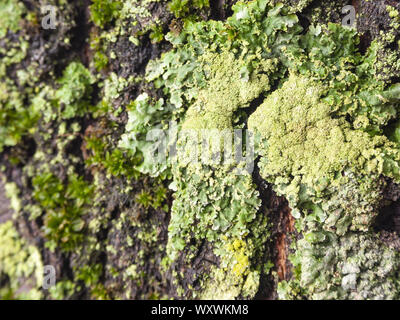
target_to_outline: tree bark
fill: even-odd
[[[288,200],[276,192],[276,186],[264,179],[257,165],[250,179],[259,195],[258,219],[268,221],[268,235],[260,240],[260,250],[252,257],[254,265],[269,265],[259,272],[256,292],[246,295],[243,290],[207,296],[207,289],[213,288],[214,273],[223,263],[211,240],[192,238],[173,260],[168,258],[168,247],[171,210],[177,195],[170,187],[173,178],[172,174],[156,177],[143,174],[136,170],[140,156],[119,148],[119,142],[125,131],[135,99],[145,92],[154,101],[164,97],[165,91],[145,79],[149,64],[175,48],[165,35],[169,32],[183,33],[189,21],[225,21],[233,14],[232,7],[236,1],[212,1],[204,8],[195,1],[184,4],[178,13],[169,7],[168,1],[126,1],[86,0],[76,1],[54,0],[6,0],[0,9],[0,60],[0,163],[2,183],[0,189],[0,237],[5,245],[0,244],[0,298],[78,299],[153,299],[246,298],[265,299],[290,298],[329,298],[329,295],[315,296],[295,284],[278,297],[278,283],[292,283],[301,271],[291,261],[297,250],[308,250],[295,245],[307,232],[298,230]],[[313,23],[341,23],[344,15],[341,10],[346,5],[352,5],[357,13],[358,51],[364,55],[374,40],[379,40],[394,29],[387,7],[400,8],[398,1],[311,1],[289,0],[281,2],[295,14],[305,33]],[[400,247],[400,188],[392,178],[386,177],[377,217],[367,231],[378,241],[376,250],[390,248],[396,258]],[[394,41],[387,41],[382,56],[393,54],[380,68],[386,86],[399,82],[398,51],[399,31],[394,30]],[[372,291],[362,295],[331,296],[333,298],[395,298],[397,293]],[[45,289],[43,283],[49,280],[43,266],[53,266],[56,276],[55,285]],[[45,29],[41,23],[52,8],[56,11],[54,28]],[[257,99],[245,111],[249,117],[263,101]],[[375,274],[380,282],[377,286],[399,280]],[[19,251],[7,251],[12,244],[19,245]],[[13,21],[5,20],[11,7]],[[162,113],[161,109],[149,115],[155,117]],[[25,258],[10,258],[10,254],[16,257],[23,252]],[[16,230],[18,237],[10,235],[10,230]],[[27,264],[26,272],[17,271]],[[345,247],[339,238],[339,249]]]

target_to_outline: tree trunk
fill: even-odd
[[[400,236],[399,138],[400,76],[400,4],[396,1],[321,1],[303,0],[211,1],[23,0],[2,0],[0,7],[0,259],[0,297],[7,299],[308,299],[395,299],[399,297]],[[242,174],[233,174],[237,167],[173,160],[171,153],[161,162],[153,149],[163,150],[161,140],[148,139],[151,129],[170,131],[174,122],[180,131],[252,129],[256,134],[254,168]],[[192,155],[191,139],[176,144]]]

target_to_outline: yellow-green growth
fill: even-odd
[[[250,261],[250,258],[252,254],[252,248],[245,241],[238,239],[229,242],[228,238],[222,237],[223,240],[228,242],[221,248],[221,255],[223,260],[219,268],[213,268],[210,278],[204,283],[204,291],[200,294],[200,299],[234,299],[241,295],[246,298],[250,298],[254,296],[258,290],[260,278],[260,272],[254,269]]]
[[[258,97],[262,92],[266,92],[270,90],[269,74],[276,71],[277,59],[264,60],[251,72],[247,69],[250,58],[236,58],[234,53],[225,50],[221,53],[206,52],[200,59],[204,71],[207,75],[208,80],[206,88],[199,91],[198,98],[196,102],[187,112],[185,121],[183,125],[183,129],[230,129],[233,127],[232,120],[234,112],[241,108],[248,107],[251,101]]]
[[[265,158],[262,162],[262,174],[267,180],[276,182],[277,184],[290,182],[290,176],[294,176],[297,183],[302,183],[313,188],[324,180],[333,181],[340,171],[349,168],[355,172],[369,174],[375,173],[380,174],[384,172],[387,154],[399,160],[399,155],[394,144],[390,142],[385,136],[371,136],[365,132],[352,129],[349,123],[343,118],[331,118],[331,106],[323,102],[321,98],[326,91],[323,85],[312,81],[307,78],[292,74],[280,89],[271,94],[250,118],[249,123],[250,128],[259,132],[265,141]]]

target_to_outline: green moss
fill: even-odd
[[[162,26],[157,25],[153,25],[151,28],[150,38],[152,42],[152,43],[156,43],[160,42],[164,39],[164,35]]]
[[[94,51],[93,62],[94,65],[97,71],[99,71],[99,72],[103,70],[107,67],[109,63],[109,59],[106,53],[105,52],[105,48],[103,48],[102,43],[100,38],[96,35],[91,34],[91,38],[90,45],[91,49]]]
[[[167,199],[167,190],[162,184],[162,180],[149,186],[151,187],[149,191],[143,190],[137,195],[136,199],[137,203],[141,204],[146,210],[150,207],[156,209],[161,209],[167,212],[169,211],[168,205],[164,203]],[[159,183],[162,185],[157,185]]]
[[[128,151],[126,153],[122,150],[117,148],[111,151],[106,150],[110,144],[106,141],[104,141],[106,137],[98,138],[94,136],[91,136],[86,139],[87,143],[87,149],[92,151],[92,155],[86,161],[87,165],[92,166],[101,166],[105,168],[109,174],[118,177],[123,177],[127,179],[137,179],[140,174],[135,168],[140,162],[141,158]]]
[[[169,2],[169,8],[174,15],[179,18],[187,17],[189,14],[193,14],[196,9],[201,9],[208,8],[209,6],[209,0],[173,0]]]
[[[15,86],[5,84],[0,82],[0,86],[3,94],[0,98],[0,151],[6,146],[15,146],[20,141],[22,137],[28,133],[33,133],[36,122],[38,118],[38,114],[34,108],[29,107],[25,108],[23,101],[23,97],[18,91]]]
[[[33,194],[34,199],[38,201],[44,211],[44,220],[45,224],[44,229],[45,234],[48,239],[47,246],[53,250],[58,246],[65,251],[72,251],[83,239],[83,230],[85,226],[85,222],[83,218],[85,207],[90,203],[93,190],[82,178],[74,174],[69,175],[67,184],[62,183],[58,178],[51,173],[47,172],[40,175],[35,176],[32,181],[34,189]]]
[[[77,285],[71,281],[69,280],[61,280],[56,283],[56,285],[49,288],[49,292],[52,299],[59,300],[71,299],[74,293],[77,289]]]
[[[110,23],[113,19],[117,18],[120,10],[122,6],[122,2],[113,0],[94,0],[92,5],[90,6],[91,16],[92,21],[99,27],[103,28],[106,24]]]
[[[77,272],[75,276],[76,280],[82,280],[86,287],[90,288],[91,294],[93,298],[101,300],[108,300],[109,298],[107,291],[100,281],[103,273],[103,264],[96,264],[94,265],[86,265],[80,268]]]
[[[42,117],[47,122],[57,119],[58,116],[63,119],[69,119],[86,115],[88,111],[92,108],[90,100],[94,78],[86,68],[80,63],[72,62],[64,71],[63,75],[58,81],[60,87],[56,90],[48,86],[44,87],[40,85],[35,89],[28,87],[26,90],[18,88],[16,83],[10,79],[6,78],[0,82],[1,93],[0,98],[0,150],[7,146],[14,146],[20,141],[22,137],[29,134],[33,135],[37,128],[37,122]],[[2,64],[6,61],[2,59]]]

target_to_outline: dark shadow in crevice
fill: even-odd
[[[257,159],[253,173],[253,181],[257,186],[262,204],[259,214],[268,214],[269,228],[270,237],[266,246],[264,260],[270,260],[274,265],[272,270],[277,273],[279,281],[292,279],[292,265],[288,257],[291,252],[290,246],[293,239],[300,238],[294,227],[294,219],[291,214],[291,210],[288,202],[286,198],[282,196],[278,196],[270,184],[261,177],[258,166],[259,159]],[[271,300],[277,298],[276,285],[275,277],[269,272],[268,274],[262,273],[261,276],[259,289],[255,297],[256,300]]]
[[[216,20],[224,21],[225,20],[233,14],[232,7],[237,1],[238,0],[210,0],[209,2],[211,11],[210,16],[211,19]]]
[[[396,201],[389,205],[382,208],[379,213],[375,221],[374,228],[377,232],[385,230],[385,231],[394,232],[400,233],[400,202]]]
[[[387,184],[383,192],[383,200],[381,200],[387,204],[379,210],[378,215],[375,220],[373,227],[374,231],[379,234],[379,239],[386,245],[400,252],[400,185],[395,183],[391,180],[388,179]]]

